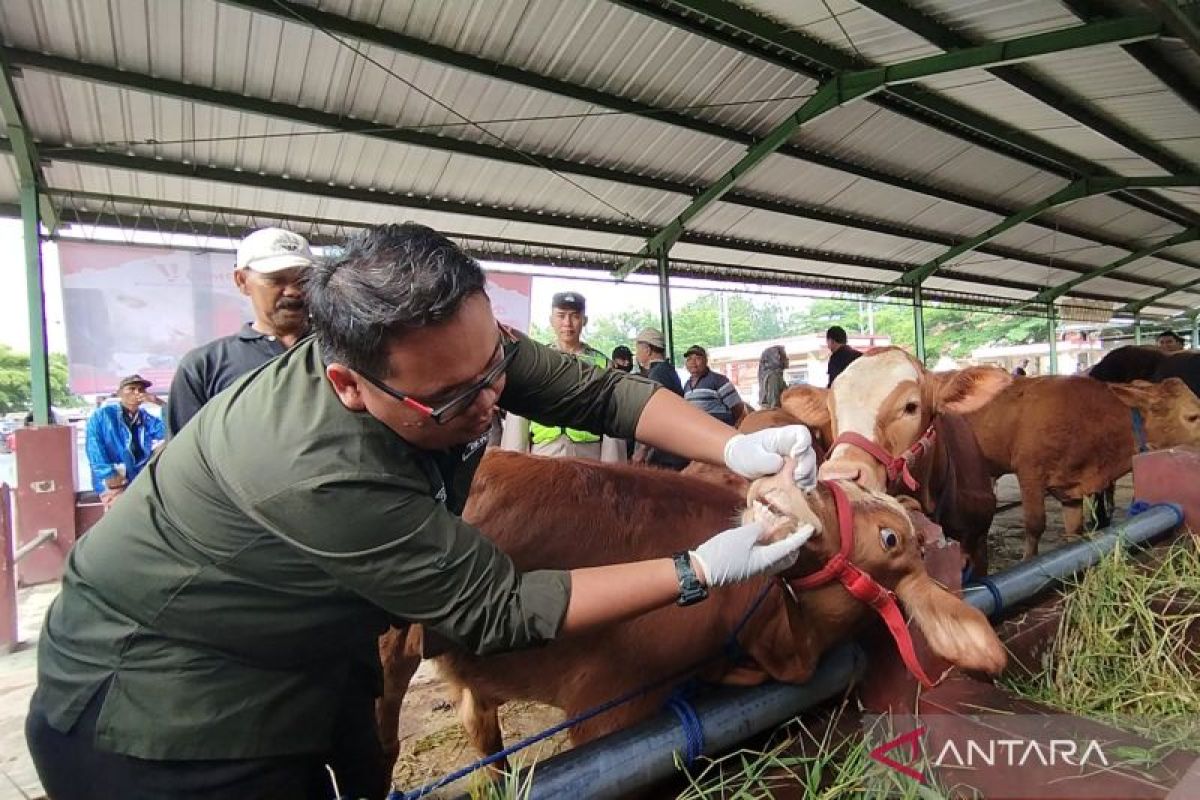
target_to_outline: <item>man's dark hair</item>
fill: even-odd
[[[1157,338],[1169,337],[1174,339],[1179,342],[1180,345],[1184,344],[1184,340],[1179,334],[1172,330],[1164,330],[1159,334]]]
[[[826,338],[840,344],[847,344],[847,332],[840,326],[831,326],[826,333]]]
[[[386,343],[389,338],[452,318],[466,298],[485,289],[485,277],[478,263],[436,230],[413,223],[370,227],[350,238],[339,256],[313,264],[306,281],[307,304],[324,359],[381,377],[387,377]]]

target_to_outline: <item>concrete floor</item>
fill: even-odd
[[[14,652],[0,657],[0,800],[25,800],[42,797],[41,786],[27,751],[24,736],[24,719],[36,681],[36,642],[47,609],[59,590],[59,585],[55,583],[20,589],[18,595],[20,647]]]

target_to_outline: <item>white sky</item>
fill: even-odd
[[[22,224],[20,220],[0,218],[0,259],[4,272],[0,277],[0,344],[5,344],[20,352],[29,352],[29,338],[24,251],[22,243]],[[47,316],[47,335],[50,352],[65,352],[66,348],[57,254],[57,248],[50,242],[43,246],[43,266],[45,285]]]

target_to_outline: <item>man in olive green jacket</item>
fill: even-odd
[[[815,470],[804,427],[742,436],[647,381],[567,357],[496,325],[478,264],[428,227],[405,225],[372,229],[353,239],[338,260],[314,266],[307,291],[315,335],[221,392],[146,467],[112,511],[75,546],[39,644],[39,682],[26,724],[27,740],[48,795],[54,798],[334,798],[330,774],[344,796],[379,798],[387,789],[371,712],[380,681],[376,639],[393,619],[424,623],[458,645],[481,653],[524,647],[631,616],[793,563],[811,528],[772,544],[758,544],[761,527],[747,526],[719,533],[694,551],[644,562],[575,570],[518,573],[506,555],[459,518],[497,406],[557,423],[640,440],[753,477],[780,470],[784,455],[798,456],[807,481]]]

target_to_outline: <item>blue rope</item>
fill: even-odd
[[[386,800],[417,800],[481,768],[497,763],[518,752],[561,732],[671,683],[705,665],[726,656],[726,651],[742,652],[737,636],[760,606],[773,585],[773,581],[768,581],[733,629],[721,652],[659,679],[643,685],[570,718],[431,782],[410,791],[390,790]],[[703,752],[703,731],[693,708],[685,701],[674,698],[667,704],[680,718],[688,748],[685,757],[688,765]],[[690,729],[684,715],[689,717],[694,726]],[[676,701],[686,707],[684,711],[679,710]]]
[[[985,576],[977,579],[971,586],[980,586],[986,589],[992,597],[994,606],[992,614],[989,616],[994,617],[1000,613],[1005,605],[1001,594],[995,584],[990,578]]]
[[[694,708],[688,700],[678,694],[671,697],[667,704],[668,708],[676,714],[684,734],[685,742],[685,749],[683,755],[685,766],[690,767],[703,755],[705,742],[703,726]]]
[[[1147,453],[1148,447],[1144,422],[1140,409],[1136,408],[1131,409],[1134,436],[1137,444],[1139,453]]]
[[[1145,512],[1153,507],[1153,504],[1142,500],[1134,500],[1130,505],[1127,512],[1128,516],[1133,517]]]

